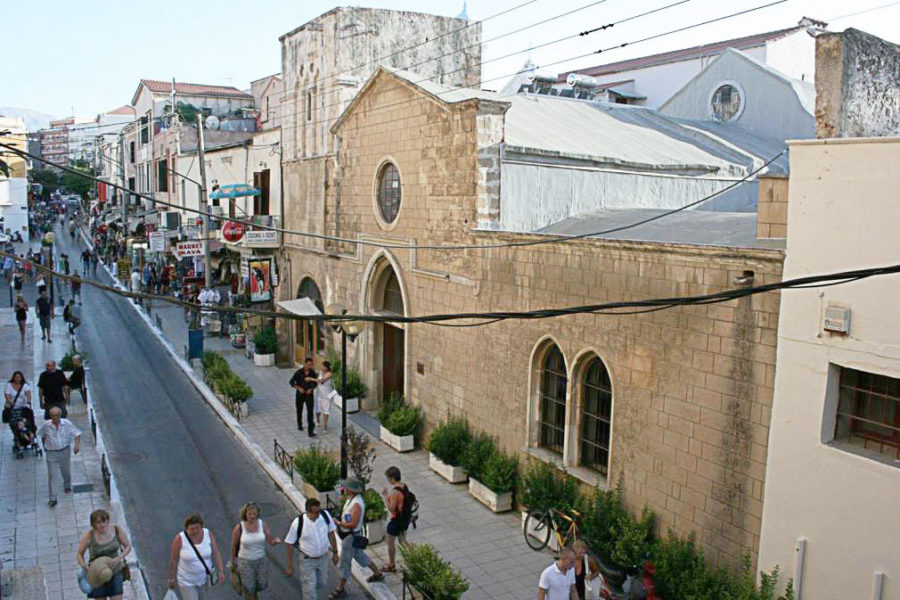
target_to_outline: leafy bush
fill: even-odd
[[[272,354],[276,352],[278,343],[276,333],[274,327],[263,327],[255,334],[253,339],[255,351],[258,354]]]
[[[378,411],[378,418],[382,426],[395,435],[400,436],[415,435],[419,428],[421,421],[421,412],[419,408],[406,402],[400,394],[392,394]]]
[[[363,496],[366,509],[364,517],[364,521],[368,523],[374,522],[382,519],[387,516],[387,508],[380,493],[373,489],[366,489]],[[349,500],[349,496],[345,493],[340,496],[338,503],[340,507],[340,513],[345,505]]]
[[[339,356],[335,353],[329,353],[328,359],[332,366],[332,378],[333,384],[338,393],[344,398],[362,398],[366,396],[367,390],[366,386],[363,382],[361,376],[358,371],[350,367],[347,372],[347,394],[344,393],[342,379],[342,370],[343,366]]]
[[[318,444],[314,444],[309,447],[298,449],[293,456],[294,467],[306,483],[311,484],[317,491],[329,491],[335,488],[340,479],[340,463],[335,459]]]
[[[491,457],[498,453],[497,445],[494,439],[487,434],[482,432],[472,437],[462,457],[462,466],[470,476],[484,483],[482,479],[485,467]]]
[[[482,469],[479,480],[482,483],[489,489],[498,494],[510,492],[514,489],[517,475],[518,460],[516,456],[512,454],[508,454],[502,451],[498,451],[488,458]]]
[[[469,585],[466,579],[448,562],[440,557],[436,550],[430,544],[404,544],[399,546],[404,563],[402,570],[407,581],[433,600],[459,600],[468,589]]]
[[[83,364],[87,361],[88,355],[85,351],[78,351],[73,343],[70,348],[59,362],[58,368],[63,371],[72,371],[75,367],[73,359],[76,355],[80,356]]]
[[[221,392],[232,400],[238,402],[245,402],[252,397],[253,391],[250,385],[234,373],[231,373],[220,385]]]
[[[546,462],[537,460],[529,460],[524,471],[519,492],[519,498],[526,509],[544,511],[551,507],[558,510],[567,511],[575,507],[577,496],[577,485],[574,478],[555,468]]]
[[[580,522],[580,533],[593,549],[606,559],[625,567],[641,564],[650,552],[653,539],[654,514],[645,508],[639,521],[629,514],[625,506],[622,479],[615,489],[610,491],[596,490],[588,497],[579,502],[579,511],[582,515]]]
[[[374,461],[376,457],[376,452],[368,435],[364,432],[354,427],[350,427],[346,429],[346,442],[348,462],[348,467],[352,475],[364,483],[364,485],[368,485],[371,480],[374,467]]]
[[[462,417],[455,417],[448,415],[446,419],[437,424],[433,430],[427,445],[429,451],[443,463],[456,467],[460,466],[463,454],[470,439],[470,435],[466,419]]]

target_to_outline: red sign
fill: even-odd
[[[229,221],[224,224],[222,233],[224,238],[229,242],[237,242],[241,240],[245,233],[246,229],[244,224],[232,221]]]

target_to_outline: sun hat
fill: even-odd
[[[365,491],[363,483],[359,479],[351,477],[347,479],[342,483],[342,487],[347,490],[356,493],[362,493]]]
[[[87,575],[87,579],[92,589],[98,588],[111,580],[113,576],[113,572],[109,564],[113,559],[106,556],[101,556],[93,560],[89,565]]]

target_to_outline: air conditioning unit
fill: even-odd
[[[166,229],[177,230],[181,225],[181,212],[165,212],[165,218],[164,225]]]

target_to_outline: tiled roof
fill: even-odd
[[[123,105],[123,106],[107,112],[106,114],[124,115],[129,115],[133,116],[135,113],[135,108],[131,106],[127,105]]]
[[[236,88],[231,86],[224,86],[200,84],[175,82],[175,93],[190,96],[210,96],[231,97],[252,98],[251,95]],[[163,93],[167,94],[171,93],[172,87],[172,82],[146,79],[141,79],[141,84],[145,86],[153,93]]]
[[[635,69],[692,59],[721,53],[728,47],[742,50],[758,46],[804,29],[804,26],[795,26],[789,28],[687,48],[587,68],[571,72],[592,76],[600,76]],[[568,73],[559,75],[558,81],[565,82]]]

